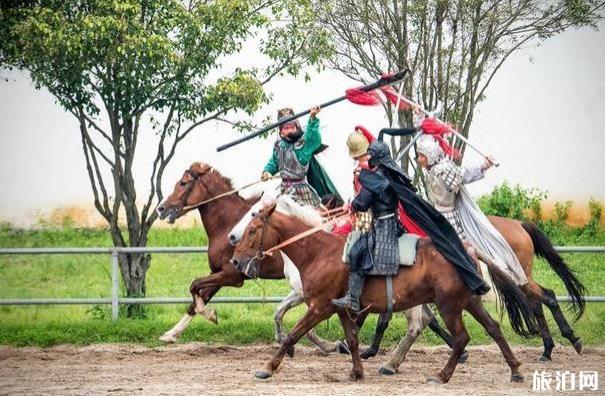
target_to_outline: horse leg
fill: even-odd
[[[565,318],[559,304],[553,291],[542,286],[532,281],[523,286],[523,290],[532,298],[536,299],[549,308],[557,325],[560,330],[562,335],[570,341],[577,353],[581,353],[582,347],[582,343],[580,338],[575,336],[573,330]]]
[[[216,324],[217,320],[216,311],[213,309],[208,309],[205,305],[209,300],[209,298],[204,298],[205,290],[208,289],[214,290],[216,288],[212,295],[222,287],[229,286],[240,287],[244,281],[243,275],[241,273],[234,271],[221,271],[199,278],[193,281],[190,287],[190,292],[193,298],[193,301],[189,307],[188,312],[192,316],[196,314],[201,315],[211,322]]]
[[[388,327],[390,320],[389,316],[386,314],[380,314],[372,340],[370,347],[364,351],[361,355],[361,359],[367,359],[376,355],[378,351],[385,331]]]
[[[470,339],[470,337],[466,329],[462,320],[462,312],[460,307],[449,304],[438,304],[437,306],[440,313],[445,322],[446,326],[453,336],[454,342],[454,346],[451,354],[445,366],[436,376],[428,378],[427,383],[432,384],[447,383],[450,379],[454,371],[458,361]]]
[[[275,355],[265,364],[264,368],[255,373],[255,377],[262,379],[266,379],[272,376],[281,363],[285,354],[289,347],[295,345],[299,340],[304,335],[322,321],[328,318],[333,312],[331,309],[329,310],[324,307],[324,311],[320,311],[316,309],[309,308],[305,314],[297,323],[293,329],[283,341]]]
[[[428,304],[423,304],[423,316],[424,320],[428,320],[428,327],[437,335],[451,348],[453,348],[453,337],[441,326],[434,313]],[[462,364],[466,362],[468,358],[468,353],[465,349],[458,361],[459,364]]]
[[[190,305],[187,311],[175,326],[158,338],[165,343],[176,343],[181,334],[187,329],[196,314],[195,309],[196,301],[194,300]],[[211,288],[203,289],[203,294],[202,292],[201,299],[207,303],[220,289],[220,287]],[[214,314],[214,318],[216,319],[216,314]]]
[[[555,345],[549,330],[548,324],[545,318],[544,313],[541,302],[531,297],[528,301],[531,307],[534,312],[540,331],[541,337],[543,341],[544,349],[542,356],[537,361],[548,361],[552,360],[551,355],[553,349]]]
[[[406,318],[408,324],[406,336],[398,345],[396,349],[392,353],[390,359],[385,363],[380,366],[379,373],[385,375],[393,375],[397,372],[399,367],[404,360],[411,346],[422,332],[428,323],[423,313],[423,309],[420,305],[411,308],[405,311]]]
[[[314,344],[324,353],[328,353],[337,352],[343,354],[349,354],[350,352],[348,347],[341,341],[331,342],[321,338],[316,333],[314,329],[312,329],[307,333],[306,337]]]
[[[341,311],[338,314],[344,331],[348,347],[349,347],[353,366],[350,375],[350,379],[355,381],[363,378],[363,365],[359,353],[358,328],[354,321],[349,317],[347,313]]]
[[[303,302],[303,298],[299,294],[292,290],[289,295],[285,297],[282,301],[277,307],[275,313],[274,319],[275,327],[275,333],[276,341],[281,344],[285,337],[283,329],[283,318],[286,312],[291,309],[299,305]],[[288,356],[293,357],[294,355],[294,347],[292,346],[287,352]]]
[[[482,304],[480,297],[476,296],[471,298],[470,302],[465,309],[483,326],[490,336],[498,345],[505,359],[511,370],[511,382],[523,382],[523,376],[519,371],[520,364],[514,355],[508,343],[503,337],[499,323],[491,317]]]

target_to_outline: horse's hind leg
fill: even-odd
[[[301,304],[304,300],[299,294],[292,290],[289,295],[284,298],[281,303],[277,306],[274,317],[276,342],[282,343],[285,337],[283,326],[283,318],[287,311]],[[348,349],[340,341],[334,342],[330,342],[319,337],[313,328],[306,335],[306,337],[324,353],[329,353],[339,351],[347,351],[343,353],[348,353]],[[294,347],[292,346],[286,353],[292,358],[294,354]]]
[[[404,360],[411,346],[427,325],[430,319],[423,313],[423,307],[419,305],[405,311],[408,325],[406,336],[398,345],[396,349],[392,352],[391,357],[386,363],[382,364],[379,370],[379,373],[385,375],[394,375],[398,370],[398,368]]]
[[[344,343],[340,341],[332,342],[323,339],[317,335],[314,329],[312,329],[307,333],[306,337],[323,352],[326,353],[338,352],[344,354],[350,354],[348,347]]]
[[[543,353],[538,360],[541,361],[547,361],[551,360],[552,351],[555,345],[549,330],[548,324],[545,318],[544,313],[541,302],[534,298],[530,298],[528,301],[536,317],[537,323],[539,327],[542,340],[543,340],[544,349]]]
[[[427,319],[424,320],[428,320],[428,327],[436,334],[451,348],[453,348],[453,338],[439,323],[435,315],[432,310],[428,304],[423,304],[423,317]],[[465,363],[468,358],[468,353],[465,349],[459,359],[458,363]]]
[[[520,364],[515,357],[509,345],[503,336],[498,322],[492,318],[482,305],[480,297],[476,296],[471,298],[471,300],[465,309],[484,327],[490,336],[498,345],[507,363],[511,369],[511,382],[523,382],[523,376],[519,371]]]
[[[454,346],[451,354],[445,366],[435,377],[431,377],[428,379],[428,383],[445,383],[449,381],[454,371],[458,361],[470,339],[469,335],[462,320],[462,312],[459,306],[452,304],[437,304],[440,313],[445,322],[446,326],[453,336],[454,342]]]
[[[582,343],[579,337],[576,337],[572,329],[563,314],[560,306],[553,291],[541,286],[535,282],[530,280],[527,285],[524,285],[523,290],[527,293],[530,298],[536,299],[549,308],[557,325],[560,330],[562,335],[570,341],[577,352],[580,353],[582,349]]]
[[[299,305],[303,302],[303,298],[299,294],[292,290],[289,295],[284,298],[281,302],[276,308],[274,317],[275,333],[276,342],[282,343],[285,337],[283,327],[283,318],[286,312],[291,309]],[[292,358],[294,354],[294,348],[292,347],[286,353]]]
[[[389,316],[386,314],[380,314],[376,327],[374,335],[372,339],[371,346],[362,353],[361,356],[362,359],[367,359],[375,356],[379,349],[381,341],[383,337],[385,330],[388,328],[390,320]]]
[[[299,320],[290,333],[286,336],[275,355],[265,364],[264,368],[256,372],[255,375],[257,378],[264,379],[271,377],[280,365],[287,350],[298,342],[300,338],[322,321],[328,318],[333,312],[330,308],[330,311],[323,306],[323,310],[309,308],[303,317]]]

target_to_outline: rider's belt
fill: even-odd
[[[298,178],[290,179],[282,178],[282,183],[290,184],[294,184],[306,182],[307,181],[303,178]]]
[[[395,213],[391,212],[389,213],[381,213],[375,216],[376,221],[377,220],[381,220],[396,216],[395,215]]]

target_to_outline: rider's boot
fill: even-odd
[[[360,299],[363,289],[365,277],[357,272],[351,272],[349,276],[349,289],[347,293],[344,297],[337,299],[332,299],[332,304],[342,308],[347,308],[353,312],[359,312],[360,308]]]

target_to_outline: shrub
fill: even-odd
[[[561,224],[565,223],[569,216],[569,211],[573,203],[572,201],[566,201],[562,203],[560,202],[556,202],[554,206],[555,214],[555,221],[560,224]]]
[[[521,220],[527,220],[527,211],[530,210],[533,214],[534,219],[540,220],[542,215],[540,206],[542,201],[547,197],[547,193],[534,188],[530,189],[523,188],[519,185],[512,187],[505,181],[502,185],[495,187],[491,193],[481,196],[477,202],[480,207],[485,214],[513,218]]]

